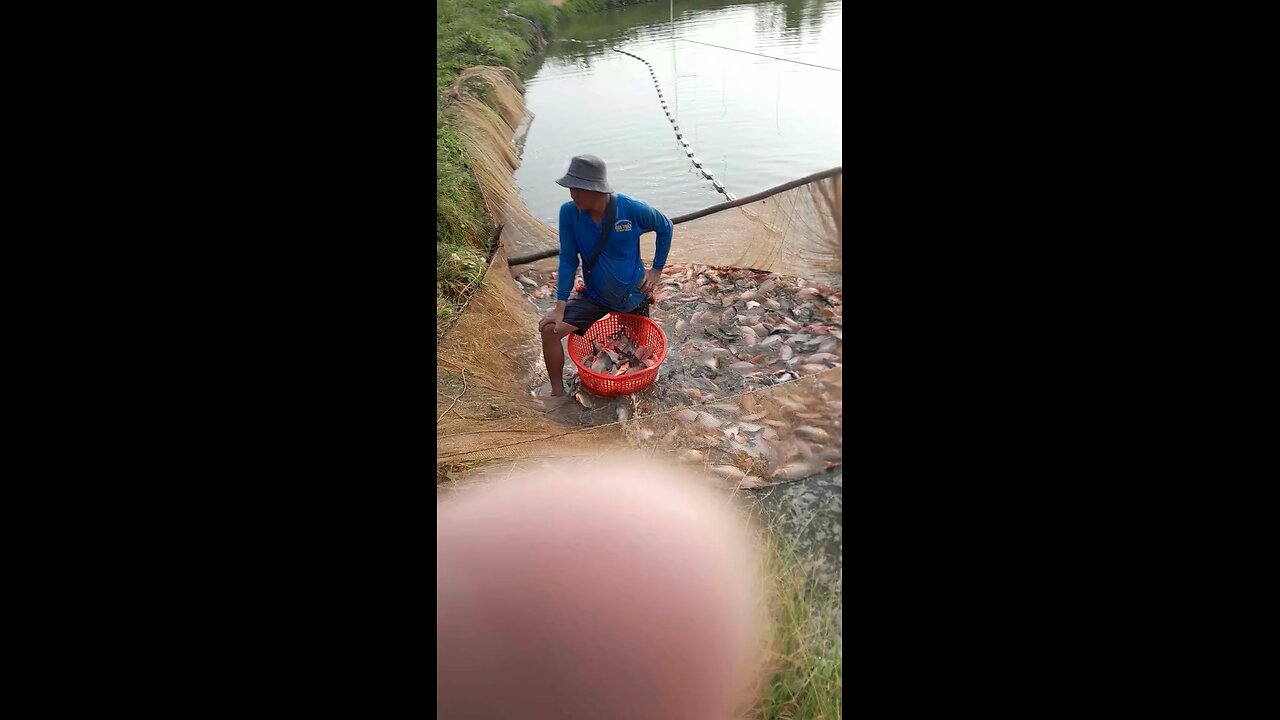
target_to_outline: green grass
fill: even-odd
[[[487,267],[488,259],[485,250],[446,242],[437,242],[437,331],[440,335],[452,322],[473,290],[477,287]],[[440,303],[441,298],[457,299],[455,302]]]
[[[443,333],[461,310],[468,296],[478,285],[487,263],[487,240],[493,226],[484,209],[482,197],[468,158],[455,131],[444,120],[444,91],[453,84],[461,70],[476,65],[500,65],[514,69],[533,52],[537,30],[524,20],[502,14],[508,3],[503,0],[444,0],[437,4],[437,254],[437,337]],[[547,18],[540,0],[521,0],[515,4],[517,13],[528,12]]]
[[[766,720],[835,720],[842,717],[842,645],[836,621],[841,611],[842,598],[829,587],[819,582],[798,555],[792,541],[775,526],[768,531],[768,546],[771,554],[770,571],[775,594],[773,612],[773,658],[772,675],[764,691],[757,717]]]
[[[539,33],[547,40],[562,21],[576,14],[601,10],[646,0],[567,0],[559,9],[539,0],[443,0],[437,3],[437,336],[453,321],[483,273],[488,260],[487,243],[492,228],[468,158],[452,128],[444,121],[444,91],[452,85],[461,70],[478,65],[504,66],[516,71],[533,54]],[[514,7],[514,15],[504,15],[505,8]]]

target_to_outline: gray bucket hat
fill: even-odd
[[[572,158],[567,172],[564,177],[556,180],[557,184],[569,188],[576,188],[605,193],[613,192],[606,179],[606,169],[604,161],[594,155],[581,155]]]

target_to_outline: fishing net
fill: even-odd
[[[537,322],[554,299],[556,258],[545,258],[512,268],[507,261],[558,248],[557,232],[534,216],[521,202],[512,176],[519,163],[518,139],[529,126],[516,76],[505,68],[471,68],[458,77],[446,115],[462,140],[492,219],[502,227],[490,267],[454,325],[438,341],[437,388],[437,488],[441,491],[503,477],[563,457],[595,457],[623,450],[674,457],[704,469],[706,482],[729,488],[750,488],[800,479],[841,464],[842,302],[842,175],[836,170],[737,207],[679,218],[652,316],[668,336],[670,349],[654,387],[633,395],[607,400],[576,390],[576,369],[566,357],[567,390],[572,398],[550,408],[533,396],[548,391]],[[646,267],[652,260],[655,238],[651,232],[640,241]]]
[[[527,132],[533,114],[525,114],[523,98],[524,89],[514,72],[507,68],[481,66],[463,70],[448,93],[450,104],[445,113],[446,120],[454,127],[471,161],[472,170],[481,190],[489,216],[497,224],[503,225],[502,241],[512,255],[517,256],[556,246],[558,233],[536,217],[522,202],[516,189],[513,172],[520,166],[517,139]]]
[[[815,180],[746,205],[721,211],[678,224],[676,233],[680,241],[673,244],[668,263],[695,263],[768,269],[778,273],[825,280],[834,285],[839,284],[841,269],[842,211],[842,175],[838,174],[831,177]]]

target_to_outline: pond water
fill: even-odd
[[[630,52],[651,63],[666,101],[696,157],[737,198],[842,164],[842,45],[840,0],[789,0],[778,2],[683,1],[674,3],[675,23],[670,22],[671,4],[660,0],[575,19],[525,71],[527,106],[534,116],[522,143],[522,164],[514,176],[525,203],[534,214],[556,228],[559,206],[569,199],[567,190],[554,184],[573,155],[591,153],[606,160],[613,190],[641,199],[670,217],[698,210],[727,200],[687,157],[667,118],[645,63],[613,50]]]

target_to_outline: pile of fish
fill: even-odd
[[[667,267],[655,298],[661,311],[653,314],[666,333],[671,351],[663,367],[665,375],[678,380],[678,388],[695,403],[787,383],[841,366],[842,338],[842,290],[822,283],[812,283],[799,278],[734,267],[698,266]]]
[[[592,425],[631,419],[626,432],[639,447],[661,447],[736,487],[748,488],[804,478],[840,464],[842,333],[842,289],[834,285],[745,268],[701,265],[668,265],[655,292],[651,318],[667,335],[668,350],[658,382],[640,393],[612,399],[581,396],[582,412],[567,421]],[[554,302],[555,273],[529,270],[517,278],[530,302],[544,315]],[[584,366],[616,374],[625,362],[629,373],[639,358],[625,357],[607,343],[593,351]],[[571,396],[581,385],[570,363],[565,384]]]
[[[590,352],[582,359],[582,365],[597,373],[616,376],[634,374],[656,365],[656,360],[652,357],[653,347],[640,345],[629,336],[625,327],[620,327],[615,333],[603,341],[592,340]]]
[[[786,383],[842,365],[842,290],[824,283],[745,268],[689,264],[665,267],[650,316],[666,333],[669,351],[658,383],[644,393],[635,409],[638,415],[681,407]],[[554,302],[556,273],[530,270],[517,277],[530,302],[544,315]]]
[[[684,462],[701,466],[730,487],[753,488],[804,478],[838,466],[842,463],[842,427],[841,372],[808,378],[785,387],[748,393],[736,398],[638,419],[628,431],[636,445],[675,448],[674,456]]]

